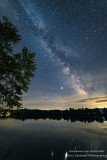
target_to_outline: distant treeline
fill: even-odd
[[[48,119],[46,118],[50,119],[59,120],[63,119],[69,121],[67,120],[71,120],[71,122],[79,121],[84,122],[91,122],[95,121],[102,122],[106,120],[107,120],[107,108],[99,109],[98,108],[92,109],[85,108],[84,110],[84,108],[75,110],[74,108],[69,108],[71,109],[61,110],[36,110],[38,109],[33,110],[27,109],[11,110],[10,111],[6,110],[2,110],[1,113],[1,118],[6,118],[8,116],[10,118],[21,119],[19,120],[34,119],[36,120],[41,119]]]

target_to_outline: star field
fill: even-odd
[[[33,51],[37,51],[36,61],[38,68],[36,72],[36,76],[31,82],[30,88],[27,94],[24,94],[23,99],[23,106],[25,107],[47,109],[59,108],[60,109],[71,107],[102,107],[106,107],[107,103],[104,98],[107,94],[107,1],[105,0],[49,0],[17,0],[17,2],[13,0],[0,0],[0,17],[7,16],[17,27],[19,31],[22,36],[22,42],[17,46],[16,51],[20,50],[23,46],[27,46]],[[90,105],[87,101],[83,102],[80,102],[81,99],[95,98],[90,103]],[[95,100],[96,97],[99,97],[99,106],[98,105]]]

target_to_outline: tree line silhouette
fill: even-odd
[[[0,113],[1,117],[0,115],[1,118],[5,118],[10,117],[8,118],[13,118],[21,120],[32,119],[38,120],[39,119],[50,119],[59,120],[63,119],[69,121],[67,120],[71,120],[71,122],[79,121],[84,122],[93,122],[95,121],[102,122],[106,120],[107,120],[107,108],[100,109],[96,108],[92,109],[84,108],[79,109],[69,108],[70,109],[62,110],[41,110],[35,109],[29,110],[31,109],[25,109],[13,110],[1,109]]]

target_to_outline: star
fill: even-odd
[[[65,88],[62,86],[59,88],[62,90]]]

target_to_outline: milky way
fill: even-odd
[[[73,102],[73,104],[75,100],[75,107],[77,104],[77,99],[93,97],[102,97],[106,96],[107,84],[107,2],[104,0],[65,0],[22,0],[17,0],[17,3],[13,0],[0,0],[0,17],[6,16],[16,25],[19,30],[23,40],[17,47],[17,50],[19,50],[25,45],[29,47],[33,51],[37,51],[36,62],[39,68],[36,72],[36,77],[31,81],[31,85],[28,93],[23,96],[25,106],[38,106],[42,108],[48,106],[53,106],[57,108],[60,104],[60,108],[67,107]],[[103,99],[99,101],[107,102]],[[82,104],[78,104],[80,106]]]

